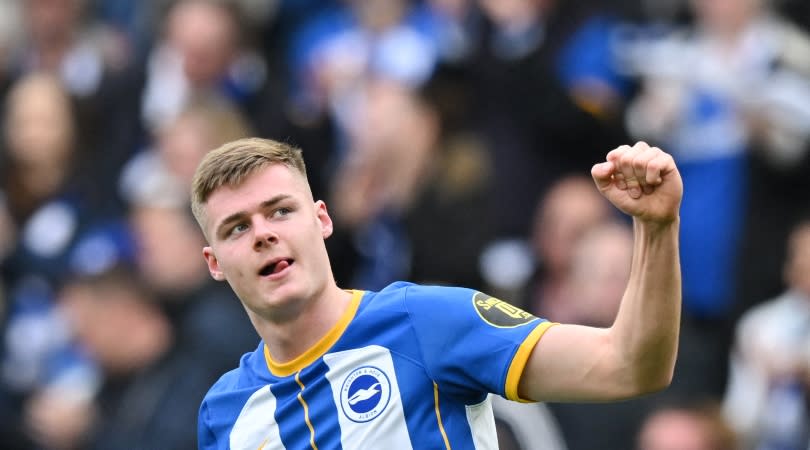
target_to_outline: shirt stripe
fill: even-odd
[[[235,450],[249,450],[259,448],[266,450],[281,450],[285,448],[281,439],[279,427],[274,418],[274,414],[278,401],[271,391],[269,386],[263,386],[252,394],[241,411],[229,435],[229,448]]]
[[[318,450],[315,441],[315,431],[313,426],[310,420],[309,413],[309,409],[307,404],[303,397],[303,392],[305,388],[304,384],[300,380],[299,376],[301,372],[296,372],[295,379],[296,383],[300,386],[301,390],[297,396],[298,400],[301,404],[303,406],[306,424],[310,432],[310,444],[313,450]]]
[[[407,423],[391,353],[388,349],[374,345],[366,347],[331,353],[324,356],[324,361],[330,369],[325,375],[332,387],[334,403],[337,407],[342,447],[347,449],[366,448],[373,442],[373,448],[402,450],[413,448],[407,427]]]
[[[452,449],[451,448],[446,432],[444,428],[441,416],[439,404],[439,399],[438,386],[434,381],[433,385],[434,391],[434,397],[435,411],[439,428],[446,448],[448,450]]]
[[[465,406],[467,419],[472,435],[472,441],[476,450],[498,450],[497,432],[492,405],[492,395],[488,395],[481,403]]]

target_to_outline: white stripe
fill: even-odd
[[[329,368],[326,377],[331,385],[341,431],[341,445],[346,449],[378,448],[383,449],[412,449],[392,358],[388,349],[378,346],[367,347],[323,355],[323,359]]]
[[[230,435],[230,449],[235,450],[256,450],[260,448],[264,450],[285,450],[280,436],[279,427],[274,418],[276,406],[276,399],[270,390],[270,385],[263,387],[252,394],[246,403],[235,423]]]
[[[507,400],[500,396],[490,394],[494,415],[498,420],[507,424],[522,450],[566,450],[566,446],[555,418],[544,403],[521,403]]]
[[[471,430],[475,450],[498,450],[497,434],[491,400],[488,395],[485,400],[478,404],[474,405],[465,405],[468,424]]]

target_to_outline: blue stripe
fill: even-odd
[[[341,434],[337,416],[338,412],[334,402],[330,384],[325,376],[328,366],[320,359],[302,372],[299,379],[305,385],[304,398],[308,405],[310,413],[310,421],[314,428],[316,443],[321,450],[341,449]]]
[[[310,449],[310,436],[309,429],[304,425],[305,419],[305,415],[303,407],[297,398],[300,388],[294,379],[294,375],[282,379],[271,386],[271,391],[276,397],[277,401],[277,405],[275,413],[275,419],[279,426],[280,434],[285,447],[289,449]]]
[[[427,376],[423,367],[409,359],[392,352],[393,361],[402,398],[406,420],[406,424],[414,449],[445,448],[444,442],[437,420],[433,395],[433,382]],[[472,442],[469,438],[469,426],[454,426],[455,433],[451,433],[444,422],[445,429],[448,434],[448,438],[454,448],[474,448]],[[442,404],[443,420],[447,419],[444,415],[446,405]],[[462,429],[466,429],[467,435],[464,439]],[[466,411],[462,411],[462,417],[466,417]]]

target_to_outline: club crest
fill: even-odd
[[[355,422],[369,422],[381,414],[389,403],[391,392],[390,382],[388,376],[378,368],[371,366],[366,366],[355,369],[347,376],[342,385],[340,396],[343,413],[351,420]]]

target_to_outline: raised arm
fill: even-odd
[[[678,244],[679,210],[683,187],[680,175],[671,156],[656,148],[641,142],[631,146],[622,146],[608,153],[607,161],[593,166],[592,175],[599,191],[619,209],[634,218],[634,247],[630,277],[614,324],[608,329],[564,324],[551,327],[537,343],[521,376],[519,391],[521,398],[542,401],[554,400],[605,401],[632,397],[666,388],[671,380],[677,352],[681,302],[681,279]]]

